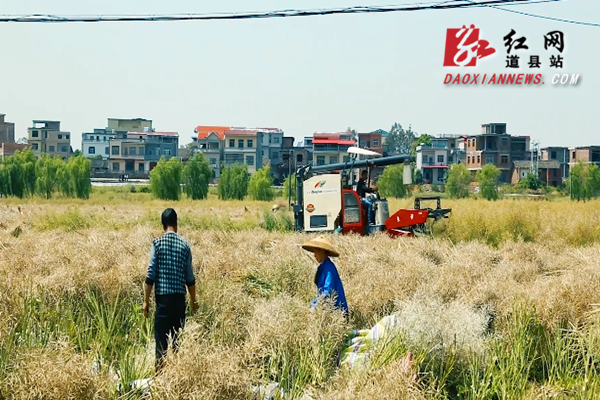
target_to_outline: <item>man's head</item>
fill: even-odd
[[[368,175],[368,174],[367,170],[362,170],[361,175],[361,179],[366,180]]]
[[[176,232],[177,232],[177,215],[174,209],[170,208],[167,208],[162,214],[161,219],[163,227],[165,231],[169,228],[170,228]]]

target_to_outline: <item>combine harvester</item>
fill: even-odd
[[[368,224],[368,208],[363,205],[357,192],[353,189],[355,185],[354,181],[362,169],[367,169],[370,183],[373,168],[399,164],[404,164],[403,182],[407,185],[412,183],[410,164],[415,158],[405,155],[386,157],[382,157],[377,153],[368,150],[352,147],[348,151],[352,156],[351,160],[344,163],[316,166],[307,166],[299,168],[296,174],[296,196],[297,202],[294,206],[296,230],[308,232],[328,232],[357,233],[364,236],[379,232],[385,232],[392,237],[430,234],[427,224],[428,219],[435,221],[446,218],[451,209],[441,209],[441,198],[437,196],[415,198],[414,209],[401,209],[389,216],[388,202],[377,193],[365,194],[372,201],[375,218],[374,224]],[[436,208],[421,208],[421,201],[437,200]],[[371,158],[364,160],[356,160],[360,154]]]

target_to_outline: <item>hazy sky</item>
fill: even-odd
[[[600,132],[593,116],[598,114],[600,28],[553,22],[487,8],[475,9],[328,16],[263,20],[77,24],[0,24],[1,54],[0,112],[16,125],[16,137],[23,137],[34,119],[61,120],[63,129],[72,133],[74,149],[80,148],[81,133],[106,126],[106,118],[151,118],[157,130],[179,131],[181,144],[190,142],[195,125],[218,125],[278,127],[297,139],[317,131],[344,130],[350,126],[360,131],[390,128],[395,121],[420,133],[476,134],[485,122],[506,122],[509,134],[530,135],[543,146],[560,145],[577,146],[600,143]],[[415,3],[415,0],[351,0],[225,0],[208,2],[196,0],[2,0],[0,14],[98,15],[103,14],[259,11],[295,8],[319,8],[364,5]],[[513,29],[526,39],[530,49],[522,54],[522,65],[533,53],[541,56],[545,86],[444,86],[445,73],[531,73],[525,64],[518,71],[505,68],[506,53],[502,38]],[[446,29],[475,24],[497,53],[481,60],[476,68],[443,68]],[[509,7],[515,10],[589,22],[600,22],[600,0],[572,0],[563,2]],[[559,29],[565,33],[564,67],[560,73],[580,74],[578,86],[554,86],[549,83],[556,70],[548,67],[550,51],[544,50],[543,34]]]

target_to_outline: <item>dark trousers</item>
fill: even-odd
[[[156,352],[156,372],[159,372],[162,368],[168,348],[168,341],[169,335],[173,340],[173,349],[177,352],[177,341],[178,331],[183,328],[185,323],[186,303],[184,294],[171,295],[156,296],[156,310],[154,326],[155,330]]]

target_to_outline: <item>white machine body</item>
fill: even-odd
[[[335,222],[341,211],[341,194],[342,188],[340,174],[326,174],[315,176],[303,182],[304,210],[304,230],[310,232],[335,231]]]

